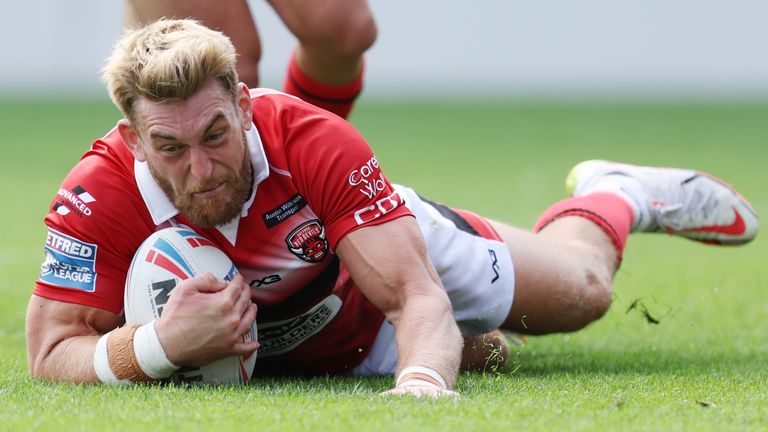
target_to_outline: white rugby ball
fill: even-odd
[[[205,272],[210,272],[219,279],[230,280],[237,274],[237,270],[227,255],[206,238],[189,229],[173,227],[159,230],[146,239],[135,254],[126,279],[124,302],[126,324],[144,324],[160,317],[163,309],[174,287],[183,280]],[[232,356],[220,359],[201,367],[182,367],[171,376],[172,382],[195,384],[238,384],[247,383],[251,379],[256,359],[256,353],[249,356]],[[251,324],[251,331],[244,336],[244,341],[257,339],[256,321]]]

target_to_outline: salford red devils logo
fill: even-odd
[[[288,236],[285,241],[288,246],[290,251],[301,259],[308,262],[314,263],[321,262],[328,253],[329,248],[325,235],[324,227],[319,220],[315,219],[306,222],[294,229]]]

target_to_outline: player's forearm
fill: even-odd
[[[413,365],[428,367],[437,371],[451,388],[455,387],[456,377],[461,359],[462,341],[461,336],[452,314],[451,306],[444,292],[440,291],[438,295],[426,293],[409,296],[399,316],[393,324],[395,326],[400,370]]]
[[[97,382],[93,364],[95,348],[101,334],[108,332],[121,324],[122,316],[96,308],[58,301],[32,295],[27,309],[26,324],[26,334],[29,368],[32,377],[51,380],[81,383]]]
[[[32,378],[44,379],[59,382],[86,383],[99,383],[93,364],[94,353],[99,336],[77,336],[64,339],[56,344],[46,353],[30,354],[29,365]]]

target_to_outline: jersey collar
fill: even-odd
[[[178,211],[157,183],[152,175],[146,162],[140,162],[134,159],[134,175],[139,190],[155,225],[159,225],[178,215]],[[254,200],[257,187],[261,182],[269,176],[269,166],[260,136],[254,123],[245,135],[254,173],[254,184],[252,194],[243,206],[241,217],[247,216],[249,210]],[[233,223],[221,227],[227,227]]]

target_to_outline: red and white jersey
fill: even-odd
[[[135,161],[115,129],[95,143],[63,181],[45,221],[49,229],[45,247],[46,257],[34,293],[45,298],[90,306],[121,314],[126,273],[138,246],[155,231],[173,224],[186,225],[210,239],[230,257],[252,287],[253,301],[259,305],[258,318],[260,347],[256,373],[344,373],[359,364],[368,353],[383,319],[382,313],[363,296],[333,252],[341,237],[362,226],[386,222],[411,213],[381,170],[375,155],[357,131],[343,119],[285,94],[269,90],[253,90],[253,127],[246,135],[254,172],[255,189],[239,218],[224,226],[202,230],[181,216],[152,177],[146,164]]]

